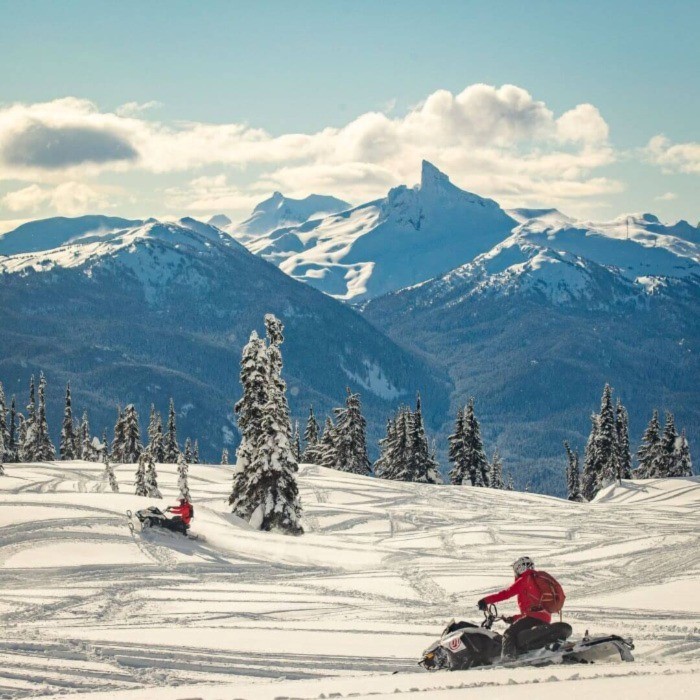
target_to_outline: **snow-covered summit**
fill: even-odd
[[[349,209],[351,205],[347,202],[331,196],[312,194],[302,199],[295,199],[286,197],[281,193],[276,191],[267,199],[259,203],[254,209],[250,217],[238,224],[222,223],[209,222],[228,232],[238,240],[245,243],[276,229],[301,224],[311,219],[322,218],[331,214]]]
[[[274,231],[250,243],[250,249],[277,264],[287,273],[341,299],[359,301],[415,284],[450,270],[488,250],[506,237],[517,223],[492,200],[461,190],[431,163],[423,161],[420,184],[413,187],[402,185],[391,189],[386,197],[325,218]]]

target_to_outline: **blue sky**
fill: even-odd
[[[2,1],[0,95],[0,219],[9,222],[42,216],[100,211],[130,215],[208,215],[222,210],[236,219],[276,188],[298,197],[315,190],[359,202],[401,182],[415,183],[423,156],[447,171],[455,183],[509,205],[554,205],[581,217],[609,218],[626,211],[653,211],[667,219],[700,220],[700,53],[697,29],[700,24],[700,2],[426,2],[385,0],[381,2],[21,2]]]

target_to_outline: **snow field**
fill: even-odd
[[[0,483],[0,611],[4,634],[0,642],[0,698],[80,692],[91,698],[254,698],[389,695],[398,691],[433,697],[495,697],[605,696],[689,697],[700,669],[700,604],[697,593],[700,576],[700,482],[699,478],[630,482],[604,490],[593,504],[575,504],[535,494],[386,482],[302,464],[299,479],[306,534],[299,538],[256,532],[228,512],[226,502],[231,482],[231,467],[191,465],[189,477],[197,514],[192,529],[202,537],[195,541],[167,533],[130,534],[124,512],[151,503],[172,504],[177,493],[176,465],[158,465],[162,502],[132,496],[135,465],[116,466],[121,493],[106,492],[100,463],[56,463],[7,466]],[[477,621],[476,599],[509,583],[509,563],[526,553],[563,583],[568,597],[564,615],[577,633],[613,632],[635,638],[637,662],[630,664],[491,670],[437,674],[417,673],[416,659],[451,616]]]

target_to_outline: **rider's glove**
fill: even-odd
[[[514,618],[513,617],[509,617],[503,616],[505,617],[502,617],[503,622],[510,625],[513,624],[514,620]]]
[[[484,611],[486,611],[488,607],[487,602],[486,604],[485,599],[482,599],[478,601],[477,605],[479,610]]]

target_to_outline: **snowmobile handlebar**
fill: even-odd
[[[499,620],[510,624],[511,620],[510,619],[498,614],[498,610],[495,604],[490,604],[484,612],[484,619],[481,624],[482,628],[490,630],[494,622]]]

